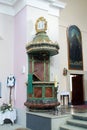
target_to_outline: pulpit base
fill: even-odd
[[[49,109],[54,108],[60,105],[60,103],[58,102],[50,103],[42,104],[44,103],[40,103],[36,104],[38,103],[25,102],[24,105],[31,109]]]

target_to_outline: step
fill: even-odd
[[[77,126],[83,128],[87,128],[87,121],[80,120],[74,119],[70,119],[69,121],[68,119],[66,123],[73,126]]]
[[[71,115],[73,116],[72,117],[75,119],[77,119],[87,121],[87,113],[75,113]]]
[[[76,127],[78,126],[73,126],[66,124],[62,126],[61,125],[60,130],[87,130],[86,128]]]

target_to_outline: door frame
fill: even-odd
[[[67,75],[66,80],[67,78],[66,83],[67,87],[67,91],[70,92],[69,98],[69,102],[71,105],[72,95],[70,85],[70,75],[76,75],[74,74],[78,75],[79,74],[83,75],[83,82],[84,80],[84,75],[87,74],[87,72],[85,71],[73,70],[67,70]],[[84,91],[84,81],[83,83],[83,93]],[[84,100],[85,102],[85,98],[84,96]]]
[[[74,105],[83,105],[84,103],[84,92],[83,79],[83,75],[81,74],[76,74],[78,75],[73,76],[75,75],[72,75],[72,97],[71,104]],[[81,88],[81,92],[80,90]]]

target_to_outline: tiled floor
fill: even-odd
[[[51,110],[45,111],[49,114],[55,115],[59,116],[58,115],[70,114],[73,113],[77,113],[77,112],[81,113],[84,112],[82,113],[87,112],[87,105],[81,105],[79,106],[60,106],[55,110]],[[0,130],[16,130],[18,128],[25,128],[21,126],[22,125],[14,124],[15,125],[7,124],[3,124],[5,125],[0,125]]]
[[[49,114],[58,115],[70,114],[77,113],[77,112],[81,113],[84,112],[82,113],[87,112],[87,105],[79,105],[75,106],[69,105],[71,106],[60,106],[56,108],[58,109],[51,111],[48,112]]]
[[[2,124],[4,125],[0,125],[0,130],[16,130],[18,128],[24,128],[20,125],[16,124],[13,125],[9,124]]]

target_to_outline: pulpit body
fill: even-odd
[[[55,87],[55,82],[51,82],[50,79],[50,57],[55,55],[58,54],[59,47],[57,43],[54,43],[51,41],[46,33],[47,27],[47,22],[44,17],[40,17],[36,22],[35,29],[36,27],[36,32],[37,32],[35,36],[32,41],[27,44],[26,48],[28,56],[28,75],[27,92],[27,101],[23,104],[26,104],[24,105],[31,109],[45,109],[54,108],[59,105],[59,103],[57,97],[57,84]]]

